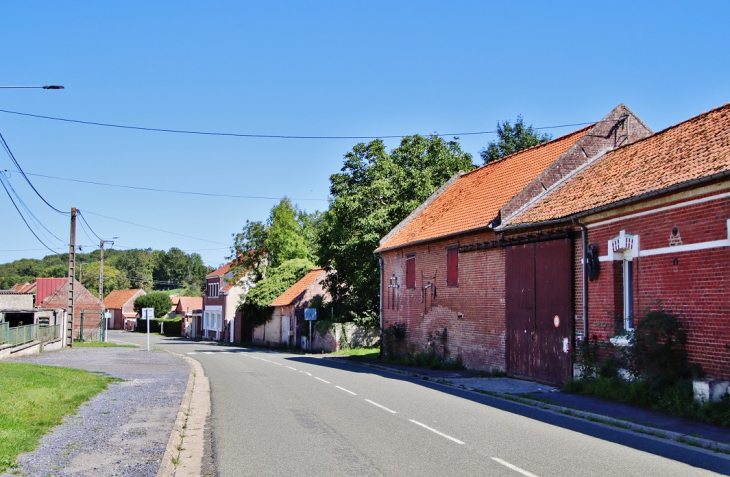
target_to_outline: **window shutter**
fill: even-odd
[[[458,248],[447,249],[447,286],[458,286]]]
[[[406,256],[406,288],[415,288],[415,263],[416,255]]]

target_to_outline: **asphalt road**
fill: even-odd
[[[211,383],[213,450],[219,476],[342,475],[420,475],[591,476],[684,476],[730,474],[730,458],[724,455],[618,429],[432,383],[402,377],[364,367],[314,357],[222,346],[211,343],[153,337],[153,345],[193,357],[201,363]],[[112,337],[145,344],[144,334],[116,333]]]

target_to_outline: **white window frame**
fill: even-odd
[[[220,284],[215,282],[211,282],[209,283],[208,284],[208,296],[211,297],[217,297],[219,296],[219,292]]]
[[[634,298],[633,287],[634,281],[633,258],[639,256],[639,235],[634,235],[626,234],[625,230],[621,230],[618,236],[608,241],[607,247],[609,260],[613,261],[618,260],[622,260],[623,290],[623,308],[622,312],[625,331],[630,332],[634,330]]]

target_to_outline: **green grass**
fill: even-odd
[[[91,341],[85,341],[83,342],[74,340],[73,347],[93,347],[116,348],[136,348],[139,346],[128,344],[118,344],[109,342]]]
[[[103,390],[116,379],[97,375],[85,371],[66,368],[19,363],[0,363],[0,432],[0,473],[15,466],[15,460],[19,454],[33,451],[38,445],[41,437],[54,427],[60,424],[64,416],[74,413],[80,405]]]
[[[343,348],[331,354],[342,356],[357,356],[366,359],[377,359],[379,355],[380,349],[379,347],[358,347],[354,348]]]

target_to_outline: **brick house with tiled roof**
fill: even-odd
[[[237,310],[240,298],[246,294],[253,284],[251,276],[247,273],[238,276],[234,275],[236,259],[218,268],[206,276],[206,288],[203,294],[203,314],[202,319],[192,316],[191,337],[234,342],[239,342],[250,339],[251,333],[250,327],[245,329],[240,314]]]
[[[497,230],[505,236],[541,233],[558,228],[567,229],[577,236],[573,243],[574,259],[570,263],[575,278],[572,283],[576,314],[575,332],[578,337],[587,334],[604,340],[632,329],[643,311],[660,301],[663,308],[677,315],[687,333],[689,360],[701,365],[710,378],[730,379],[730,108],[729,104],[697,116],[629,145],[614,150],[598,160],[577,170],[505,219]],[[590,277],[582,264],[584,242],[596,258],[589,263],[595,271]],[[620,346],[626,340],[613,338],[613,342]]]
[[[127,289],[125,290],[115,290],[109,293],[103,300],[104,305],[111,315],[108,324],[108,329],[128,329],[127,321],[131,325],[132,320],[136,324],[137,313],[134,308],[134,301],[138,298],[147,294],[143,289]]]
[[[269,306],[273,308],[271,320],[253,330],[253,343],[266,346],[295,347],[300,346],[307,350],[307,345],[302,346],[301,337],[306,337],[306,331],[304,327],[304,310],[309,307],[311,300],[317,296],[322,297],[325,301],[329,300],[330,296],[322,282],[328,274],[324,269],[319,268],[310,271],[303,277],[273,301]]]
[[[75,279],[74,284],[74,306],[73,329],[73,339],[77,339],[80,337],[82,312],[84,317],[83,329],[84,339],[99,339],[99,334],[101,322],[101,317],[104,310],[104,306],[97,296],[93,295],[79,282]],[[42,301],[37,305],[38,308],[53,309],[67,309],[68,305],[69,284],[66,278],[65,282],[55,290],[44,297]],[[39,287],[40,292],[40,287],[41,279],[38,279]]]
[[[516,360],[536,360],[517,349],[521,344],[508,337],[505,301],[505,251],[498,228],[502,219],[543,191],[562,180],[572,171],[622,145],[647,136],[652,132],[624,105],[619,105],[602,120],[590,126],[483,166],[473,171],[455,176],[382,239],[375,253],[381,258],[381,317],[384,330],[396,324],[405,326],[405,336],[396,349],[420,351],[433,350],[452,358],[459,356],[468,368],[488,370],[495,368],[518,375],[558,382],[564,381],[569,363],[557,374],[532,367],[516,366]],[[567,327],[572,323],[572,303],[568,303],[568,313],[560,330],[568,336]],[[564,361],[561,345],[559,352],[554,359]]]

